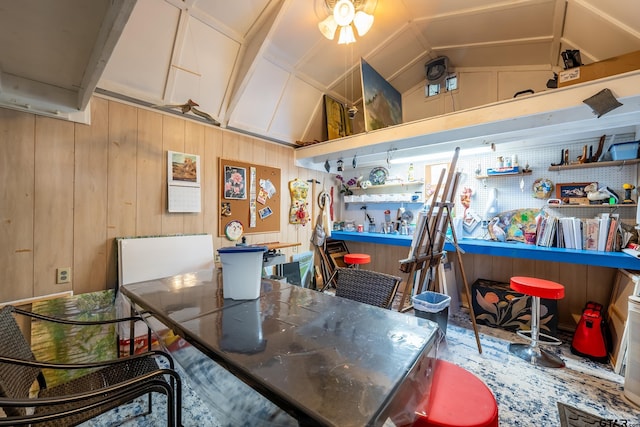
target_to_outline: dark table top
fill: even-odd
[[[418,399],[430,391],[431,368],[436,352],[437,325],[427,320],[270,280],[263,280],[260,298],[255,300],[225,300],[222,295],[221,275],[216,271],[204,271],[122,286],[124,294],[217,362],[304,424],[347,426],[380,425],[390,418],[396,421],[411,419]]]

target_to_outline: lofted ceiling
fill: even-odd
[[[640,7],[635,0],[377,0],[374,27],[354,44],[340,45],[321,36],[316,24],[325,17],[320,0],[58,0],[51,2],[37,0],[0,2],[0,105],[87,122],[85,109],[94,90],[128,99],[149,106],[181,104],[191,99],[224,127],[292,145],[297,141],[322,140],[323,93],[352,105],[361,99],[359,61],[362,57],[402,93],[425,84],[425,62],[445,54],[454,69],[513,67],[548,67],[550,73],[562,69],[561,51],[578,48],[586,64],[640,49]]]

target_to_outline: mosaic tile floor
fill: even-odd
[[[516,334],[479,325],[483,352],[479,355],[469,319],[462,314],[450,317],[446,338],[440,345],[439,356],[461,366],[480,377],[493,391],[498,402],[500,426],[561,426],[557,402],[598,417],[612,422],[617,419],[618,425],[640,426],[640,408],[635,407],[623,397],[623,377],[614,373],[608,365],[601,364],[570,354],[568,342],[557,349],[567,365],[564,369],[539,368],[532,366],[508,353],[508,340],[517,340]],[[207,387],[208,391],[202,389],[208,380],[194,382],[185,377],[183,425],[191,426],[290,425],[290,420],[237,380],[224,378],[224,373],[210,362],[202,365],[200,361],[200,372],[215,378],[214,387]],[[144,410],[144,405],[133,403],[130,407],[105,415],[85,426],[154,426],[163,424],[163,413],[159,398],[153,415],[122,421],[132,412],[138,413]],[[187,364],[190,371],[194,365],[188,361],[202,360],[194,353],[188,352],[176,357],[180,363]],[[216,400],[216,405],[204,404],[212,398]],[[234,402],[231,406],[224,403],[225,398]],[[244,402],[238,402],[238,396],[244,396]]]

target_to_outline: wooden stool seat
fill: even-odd
[[[562,299],[565,293],[563,285],[552,281],[537,278],[520,276],[510,278],[510,286],[514,291],[531,296],[531,327],[529,331],[517,331],[518,335],[530,341],[530,344],[511,343],[508,350],[513,354],[535,365],[554,368],[560,368],[565,366],[564,361],[555,354],[539,347],[539,344],[554,345],[562,344],[560,340],[554,337],[544,334],[539,331],[540,314],[540,299]],[[540,338],[546,339],[541,343]]]
[[[496,400],[491,390],[476,376],[470,372],[452,363],[442,360],[436,360],[429,397],[420,403],[416,411],[417,418],[411,427],[498,427],[498,408]]]
[[[344,254],[344,260],[345,264],[358,266],[363,264],[367,264],[371,262],[371,258],[369,254],[355,253]]]

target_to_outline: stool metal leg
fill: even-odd
[[[560,345],[560,341],[553,337],[544,334],[540,334],[539,330],[540,308],[540,298],[536,296],[532,296],[531,311],[531,331],[518,331],[517,333],[522,337],[530,340],[530,344],[521,344],[511,343],[508,350],[513,354],[530,363],[539,366],[554,368],[560,368],[565,366],[564,361],[559,357],[553,353],[539,347],[539,339],[540,335],[552,340],[549,345]],[[542,343],[547,344],[547,342]]]

